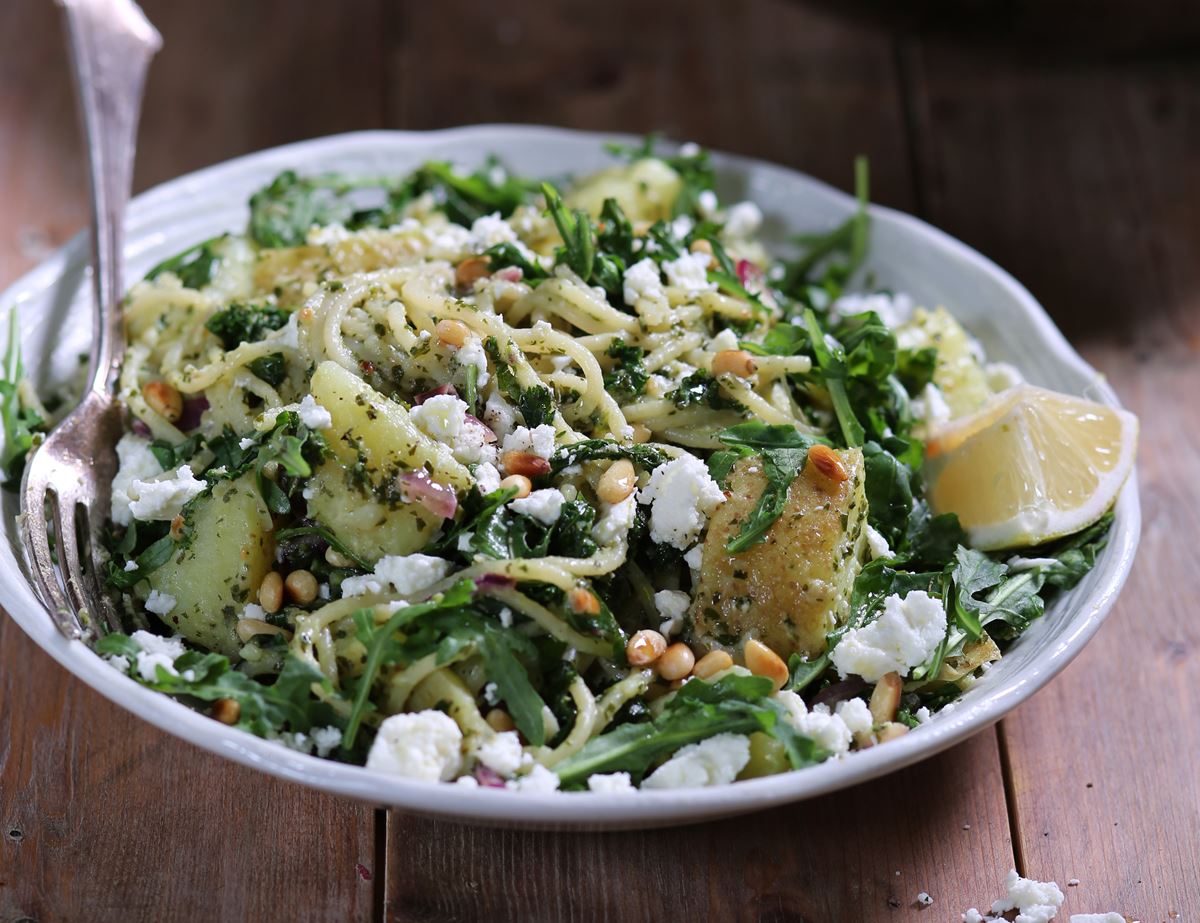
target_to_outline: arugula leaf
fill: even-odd
[[[804,314],[805,325],[818,369],[829,393],[845,444],[849,447],[861,446],[865,437],[865,432],[852,407],[846,388],[847,371],[845,354],[840,344],[827,342],[812,309],[807,309]]]
[[[165,440],[156,440],[150,443],[148,448],[164,471],[168,471],[190,459],[198,452],[203,442],[203,437],[197,433],[185,439],[177,445],[173,445]]]
[[[15,490],[19,484],[27,455],[34,445],[35,435],[46,423],[33,409],[26,406],[20,397],[20,387],[25,376],[22,358],[17,312],[10,308],[8,338],[2,370],[0,370],[0,420],[3,424],[4,442],[0,462],[5,472],[5,486]]]
[[[551,542],[552,553],[569,557],[588,558],[596,552],[598,546],[591,536],[591,531],[596,519],[596,510],[583,499],[577,499],[563,503],[559,517],[554,526]]]
[[[887,541],[894,551],[900,549],[907,534],[914,499],[912,483],[913,471],[877,442],[869,441],[863,445],[865,480],[865,492],[868,503],[868,521]]]
[[[213,279],[220,257],[213,246],[224,240],[227,235],[221,235],[205,241],[157,264],[144,276],[147,281],[153,280],[165,272],[174,273],[184,287],[199,290],[209,284]]]
[[[480,652],[484,659],[486,674],[497,686],[500,698],[505,702],[517,728],[532,746],[541,746],[545,741],[545,725],[543,717],[544,702],[532,686],[527,671],[514,654],[508,642],[510,633],[490,629],[485,633]]]
[[[253,374],[271,386],[278,387],[287,377],[286,361],[283,353],[278,352],[262,356],[248,363],[248,367]]]
[[[253,194],[249,202],[251,214],[249,229],[250,237],[261,246],[269,248],[293,247],[304,245],[308,230],[315,225],[344,224],[350,220],[354,210],[345,194],[360,184],[336,175],[329,175],[301,178],[295,171],[285,170],[275,177],[270,184]]]
[[[547,388],[536,385],[522,389],[510,364],[502,354],[496,337],[488,337],[484,342],[485,351],[494,365],[497,383],[502,394],[520,410],[525,425],[531,428],[553,422],[555,406],[552,392]]]
[[[999,584],[1008,572],[1007,566],[990,558],[981,551],[959,546],[955,554],[955,561],[950,571],[954,589],[954,603],[953,610],[957,623],[970,639],[976,640],[981,637],[985,604],[976,599],[976,595]]]
[[[273,305],[258,305],[234,303],[227,308],[212,315],[205,323],[205,328],[220,339],[225,350],[232,350],[242,343],[260,341],[270,332],[281,328],[288,322],[289,313]]]
[[[534,286],[538,281],[549,278],[549,273],[539,264],[528,259],[516,245],[510,242],[505,242],[491,247],[484,251],[483,255],[489,258],[489,268],[494,272],[499,269],[507,267],[516,267],[522,270],[523,280]]]
[[[337,552],[352,562],[357,569],[366,572],[372,571],[371,565],[359,556],[336,536],[331,530],[319,525],[307,525],[287,528],[275,531],[273,538],[278,546],[290,540],[304,536],[316,536],[324,541]]]
[[[647,470],[651,470],[666,462],[669,458],[665,453],[649,444],[622,445],[610,439],[585,439],[556,449],[550,460],[552,473],[557,474],[567,467],[587,461],[602,459],[626,459]]]
[[[541,188],[547,204],[547,211],[552,218],[564,243],[558,253],[558,262],[564,263],[585,281],[591,280],[596,254],[591,222],[586,212],[580,209],[568,210],[557,190],[548,183],[543,183]]]
[[[517,487],[501,488],[485,495],[473,486],[462,501],[460,519],[440,538],[429,544],[426,554],[443,555],[456,549],[459,537],[468,532],[478,533],[487,523],[496,512],[517,494]]]
[[[605,354],[617,361],[614,368],[604,375],[605,390],[620,404],[628,403],[643,393],[650,376],[643,363],[644,350],[619,338],[613,338]]]

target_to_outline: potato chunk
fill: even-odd
[[[851,590],[863,558],[867,507],[862,451],[853,448],[838,453],[851,478],[835,483],[809,464],[790,486],[784,512],[766,534],[765,541],[737,554],[727,553],[725,545],[741,531],[742,524],[756,506],[766,483],[759,458],[741,459],[728,475],[728,500],[711,517],[703,551],[701,571],[690,614],[696,640],[733,649],[752,636],[786,659],[792,652],[811,657],[824,651],[826,633],[847,616]]]
[[[598,217],[606,198],[614,198],[631,221],[653,221],[670,219],[674,204],[682,188],[682,181],[678,173],[658,158],[645,158],[628,165],[613,167],[583,179],[569,191],[565,198],[566,204],[573,208],[581,208]]]
[[[175,604],[162,620],[188,640],[235,659],[241,644],[234,633],[237,617],[246,602],[250,602],[264,576],[272,568],[274,547],[270,534],[271,518],[256,488],[252,474],[233,481],[222,481],[214,487],[211,495],[200,497],[190,515],[190,539],[170,560],[147,577],[151,587],[174,598]]]

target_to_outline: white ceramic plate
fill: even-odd
[[[990,672],[953,705],[902,739],[800,771],[716,788],[649,792],[620,796],[585,793],[533,795],[414,782],[300,754],[223,725],[119,674],[81,643],[63,640],[27,583],[14,522],[16,501],[6,493],[0,531],[0,604],[45,651],[99,693],[164,730],[244,764],[322,790],[381,804],[478,823],[595,828],[632,828],[696,822],[819,795],[885,774],[938,752],[989,726],[1044,685],[1080,651],[1107,614],[1130,568],[1139,536],[1140,514],[1135,477],[1121,494],[1110,540],[1093,571],[1037,621]],[[615,137],[536,127],[480,126],[428,133],[370,132],[323,138],[253,154],[171,181],[136,198],[128,214],[127,279],[137,279],[157,262],[217,233],[245,228],[249,195],[283,169],[395,175],[436,157],[474,166],[492,152],[517,173],[548,178],[584,173],[612,163],[601,144]],[[976,252],[915,218],[874,206],[869,269],[878,285],[913,294],[920,304],[948,306],[983,343],[992,359],[1013,362],[1032,382],[1116,405],[1116,396],[1099,375],[1075,353],[1030,294],[1009,275]],[[89,320],[85,241],[79,237],[0,296],[0,310],[18,308],[27,365],[42,393],[78,374],[78,356],[89,348]],[[791,170],[734,156],[714,154],[721,200],[753,199],[764,208],[766,241],[782,249],[789,233],[830,228],[851,213],[855,204],[847,195]]]

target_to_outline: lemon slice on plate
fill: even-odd
[[[927,441],[925,473],[930,504],[936,513],[956,512],[974,547],[992,550],[1036,545],[1081,530],[1096,521],[1111,507],[1134,464],[1138,426],[1137,418],[1127,411],[1049,390],[1022,384],[997,395],[977,412],[940,427]]]

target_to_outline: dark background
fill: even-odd
[[[1139,464],[1145,531],[1132,577],[1107,624],[1069,670],[995,728],[944,754],[880,781],[790,808],[685,830],[609,835],[476,831],[328,798],[223,762],[117,711],[54,665],[0,616],[0,923],[21,919],[547,919],[949,920],[998,896],[1008,867],[1064,885],[1067,913],[1116,909],[1144,922],[1194,917],[1200,909],[1200,730],[1197,726],[1200,556],[1200,4],[1165,0],[844,2],[472,2],[153,1],[144,6],[166,39],[147,88],[136,188],[236,155],[306,137],[365,128],[427,129],[477,122],[535,122],[610,131],[651,131],[785,164],[848,188],[854,154],[870,155],[874,199],[918,214],[983,251],[1022,280],[1143,421]],[[84,226],[87,194],[57,11],[47,0],[5,0],[0,7],[0,287]],[[933,908],[917,908],[919,890],[935,896]]]

